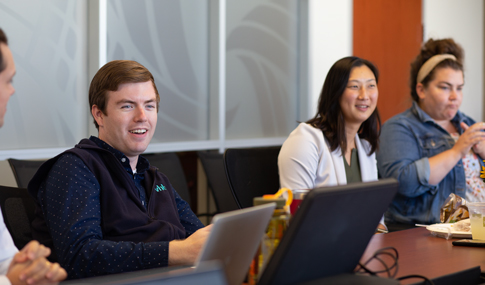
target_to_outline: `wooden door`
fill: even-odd
[[[422,0],[353,0],[353,55],[372,61],[378,68],[380,73],[378,85],[379,91],[378,108],[383,122],[410,107],[412,101],[409,86],[410,63],[417,55],[421,46],[423,37],[422,20]]]

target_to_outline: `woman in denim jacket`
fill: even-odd
[[[387,121],[383,126],[381,134],[381,145],[377,155],[379,174],[383,177],[393,177],[399,180],[399,191],[386,214],[386,221],[411,224],[418,223],[430,224],[440,222],[440,209],[450,193],[454,193],[470,201],[485,201],[485,185],[480,176],[481,166],[485,157],[485,142],[484,123],[477,123],[459,111],[463,96],[462,89],[464,85],[463,64],[463,49],[451,39],[436,40],[430,39],[423,47],[420,53],[411,65],[411,94],[414,102],[411,108]]]

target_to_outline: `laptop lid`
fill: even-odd
[[[157,284],[172,285],[198,284],[227,285],[227,283],[221,262],[215,261],[209,261],[200,264],[200,266],[196,268],[171,268],[165,267],[128,272],[88,278],[79,279],[61,282],[60,285],[153,285]]]
[[[277,284],[279,285],[292,284],[345,273],[352,273],[356,267],[377,227],[380,220],[397,191],[398,183],[396,179],[387,179],[378,181],[319,188],[310,191],[301,204],[280,243],[266,267],[257,285]]]
[[[229,285],[238,285],[242,284],[247,273],[251,262],[257,251],[259,244],[273,214],[276,204],[273,203],[237,210],[215,215],[212,221],[213,226],[209,235],[203,247],[196,263],[196,269],[200,262],[212,260],[219,260],[223,265]]]

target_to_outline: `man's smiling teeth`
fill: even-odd
[[[145,129],[135,129],[137,130],[132,130],[130,131],[131,133],[140,134],[146,133],[147,130]]]

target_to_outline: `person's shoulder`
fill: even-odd
[[[86,165],[82,159],[77,155],[69,151],[73,149],[69,149],[53,158],[48,160],[40,167],[32,178],[30,182],[28,187],[30,192],[32,193],[38,190],[40,186],[43,181],[50,177],[56,177],[60,174],[71,173],[80,169],[84,169]]]
[[[423,122],[419,120],[413,112],[411,108],[407,110],[392,117],[385,122],[382,126],[382,128],[381,133],[392,129],[399,128],[399,129],[403,128],[407,129],[414,128],[419,128],[423,127]]]
[[[69,150],[68,150],[58,156],[56,161],[55,161],[54,165],[63,164],[69,165],[83,163],[81,157],[77,154],[76,153]]]
[[[390,124],[398,122],[402,122],[404,120],[409,120],[409,119],[414,117],[411,108],[410,108],[402,112],[397,114],[393,116],[384,123],[384,125],[390,123]]]
[[[320,145],[324,144],[324,138],[323,134],[321,130],[310,125],[306,123],[300,123],[290,134],[283,144],[282,149],[286,149],[289,148],[293,149],[297,148],[301,149],[302,148],[315,147],[320,148]]]
[[[307,156],[311,153],[315,154],[322,155],[322,152],[325,152],[326,144],[324,136],[322,130],[314,127],[309,124],[305,123],[300,123],[295,130],[293,130],[289,136],[283,144],[279,156],[282,158],[288,156]]]
[[[96,150],[103,149],[98,145],[97,141],[102,141],[95,137],[92,137],[88,139],[86,138],[83,139],[72,148],[69,150],[77,150],[75,149],[82,150]]]
[[[63,176],[68,176],[81,173],[85,174],[89,172],[88,167],[86,163],[81,157],[74,153],[66,151],[54,159],[50,164],[46,165],[44,170],[48,178],[49,177],[56,177],[60,174],[65,175]]]
[[[99,152],[105,151],[98,146],[95,142],[89,139],[83,139],[73,147],[64,151],[64,152],[53,158],[49,161],[51,166],[58,166],[62,165],[64,169],[80,168],[79,167],[92,169],[93,165],[97,165],[101,161],[99,157]]]
[[[316,136],[320,137],[323,135],[321,130],[307,123],[300,123],[290,134],[290,136],[310,136],[314,137]]]

